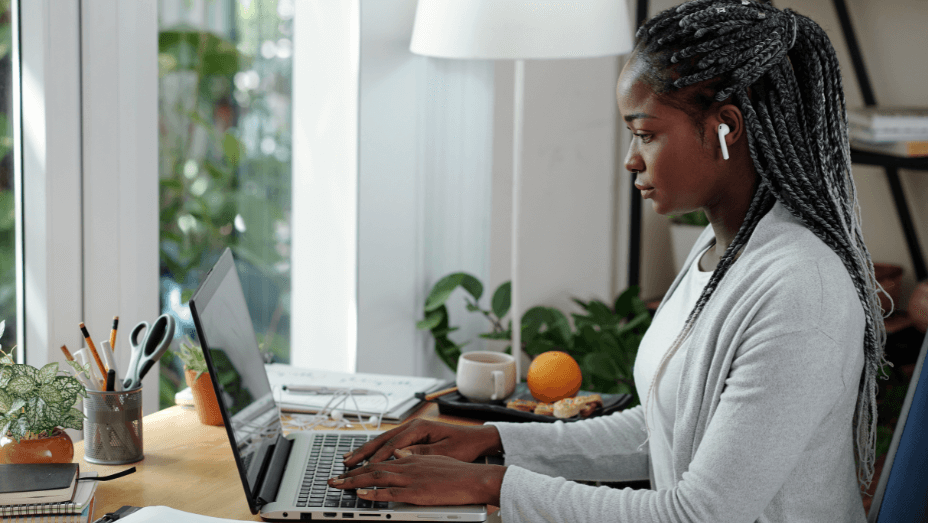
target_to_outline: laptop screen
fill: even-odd
[[[269,447],[275,443],[282,427],[252,323],[231,251],[226,249],[189,302],[200,344],[203,348],[214,384],[218,384],[219,396],[225,423],[250,504],[258,489],[258,476]]]

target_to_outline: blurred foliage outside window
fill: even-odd
[[[13,166],[12,89],[12,43],[11,4],[10,0],[0,0],[0,321],[6,320],[7,327],[0,339],[0,346],[11,347],[16,345],[17,316],[15,258],[15,214],[14,185],[17,181]]]
[[[187,304],[188,300],[226,246],[234,252],[260,347],[275,361],[289,362],[290,296],[291,122],[293,0],[159,0],[159,114],[160,230],[159,249],[162,311],[173,313],[178,319],[178,335],[197,339]],[[185,387],[181,361],[170,354],[161,360],[160,408],[174,405],[174,392]]]

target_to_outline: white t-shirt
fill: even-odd
[[[702,250],[689,267],[684,268],[687,272],[674,292],[666,298],[659,313],[654,317],[639,346],[634,369],[634,380],[640,399],[646,410],[646,419],[650,429],[649,451],[655,482],[652,488],[658,490],[674,488],[675,483],[672,464],[672,443],[678,388],[688,344],[684,342],[669,360],[661,374],[654,383],[653,395],[647,398],[660,363],[682,330],[686,320],[711,277],[712,273],[699,270],[698,261],[706,250]]]

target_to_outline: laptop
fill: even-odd
[[[328,487],[326,479],[345,471],[340,455],[379,435],[381,431],[328,430],[297,432],[284,436],[278,409],[267,375],[232,253],[227,247],[190,300],[190,309],[217,397],[224,423],[251,512],[266,519],[295,520],[416,521],[429,520],[486,521],[486,506],[422,506],[390,502],[374,502],[359,499],[353,490],[341,490]]]

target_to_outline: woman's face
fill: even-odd
[[[624,166],[630,171],[636,171],[635,184],[645,199],[650,199],[656,213],[676,215],[713,206],[724,192],[724,181],[721,174],[724,169],[719,169],[720,151],[717,141],[716,125],[711,118],[706,119],[702,137],[686,112],[661,102],[647,83],[641,79],[645,63],[633,57],[622,71],[617,86],[618,109],[633,135]]]

